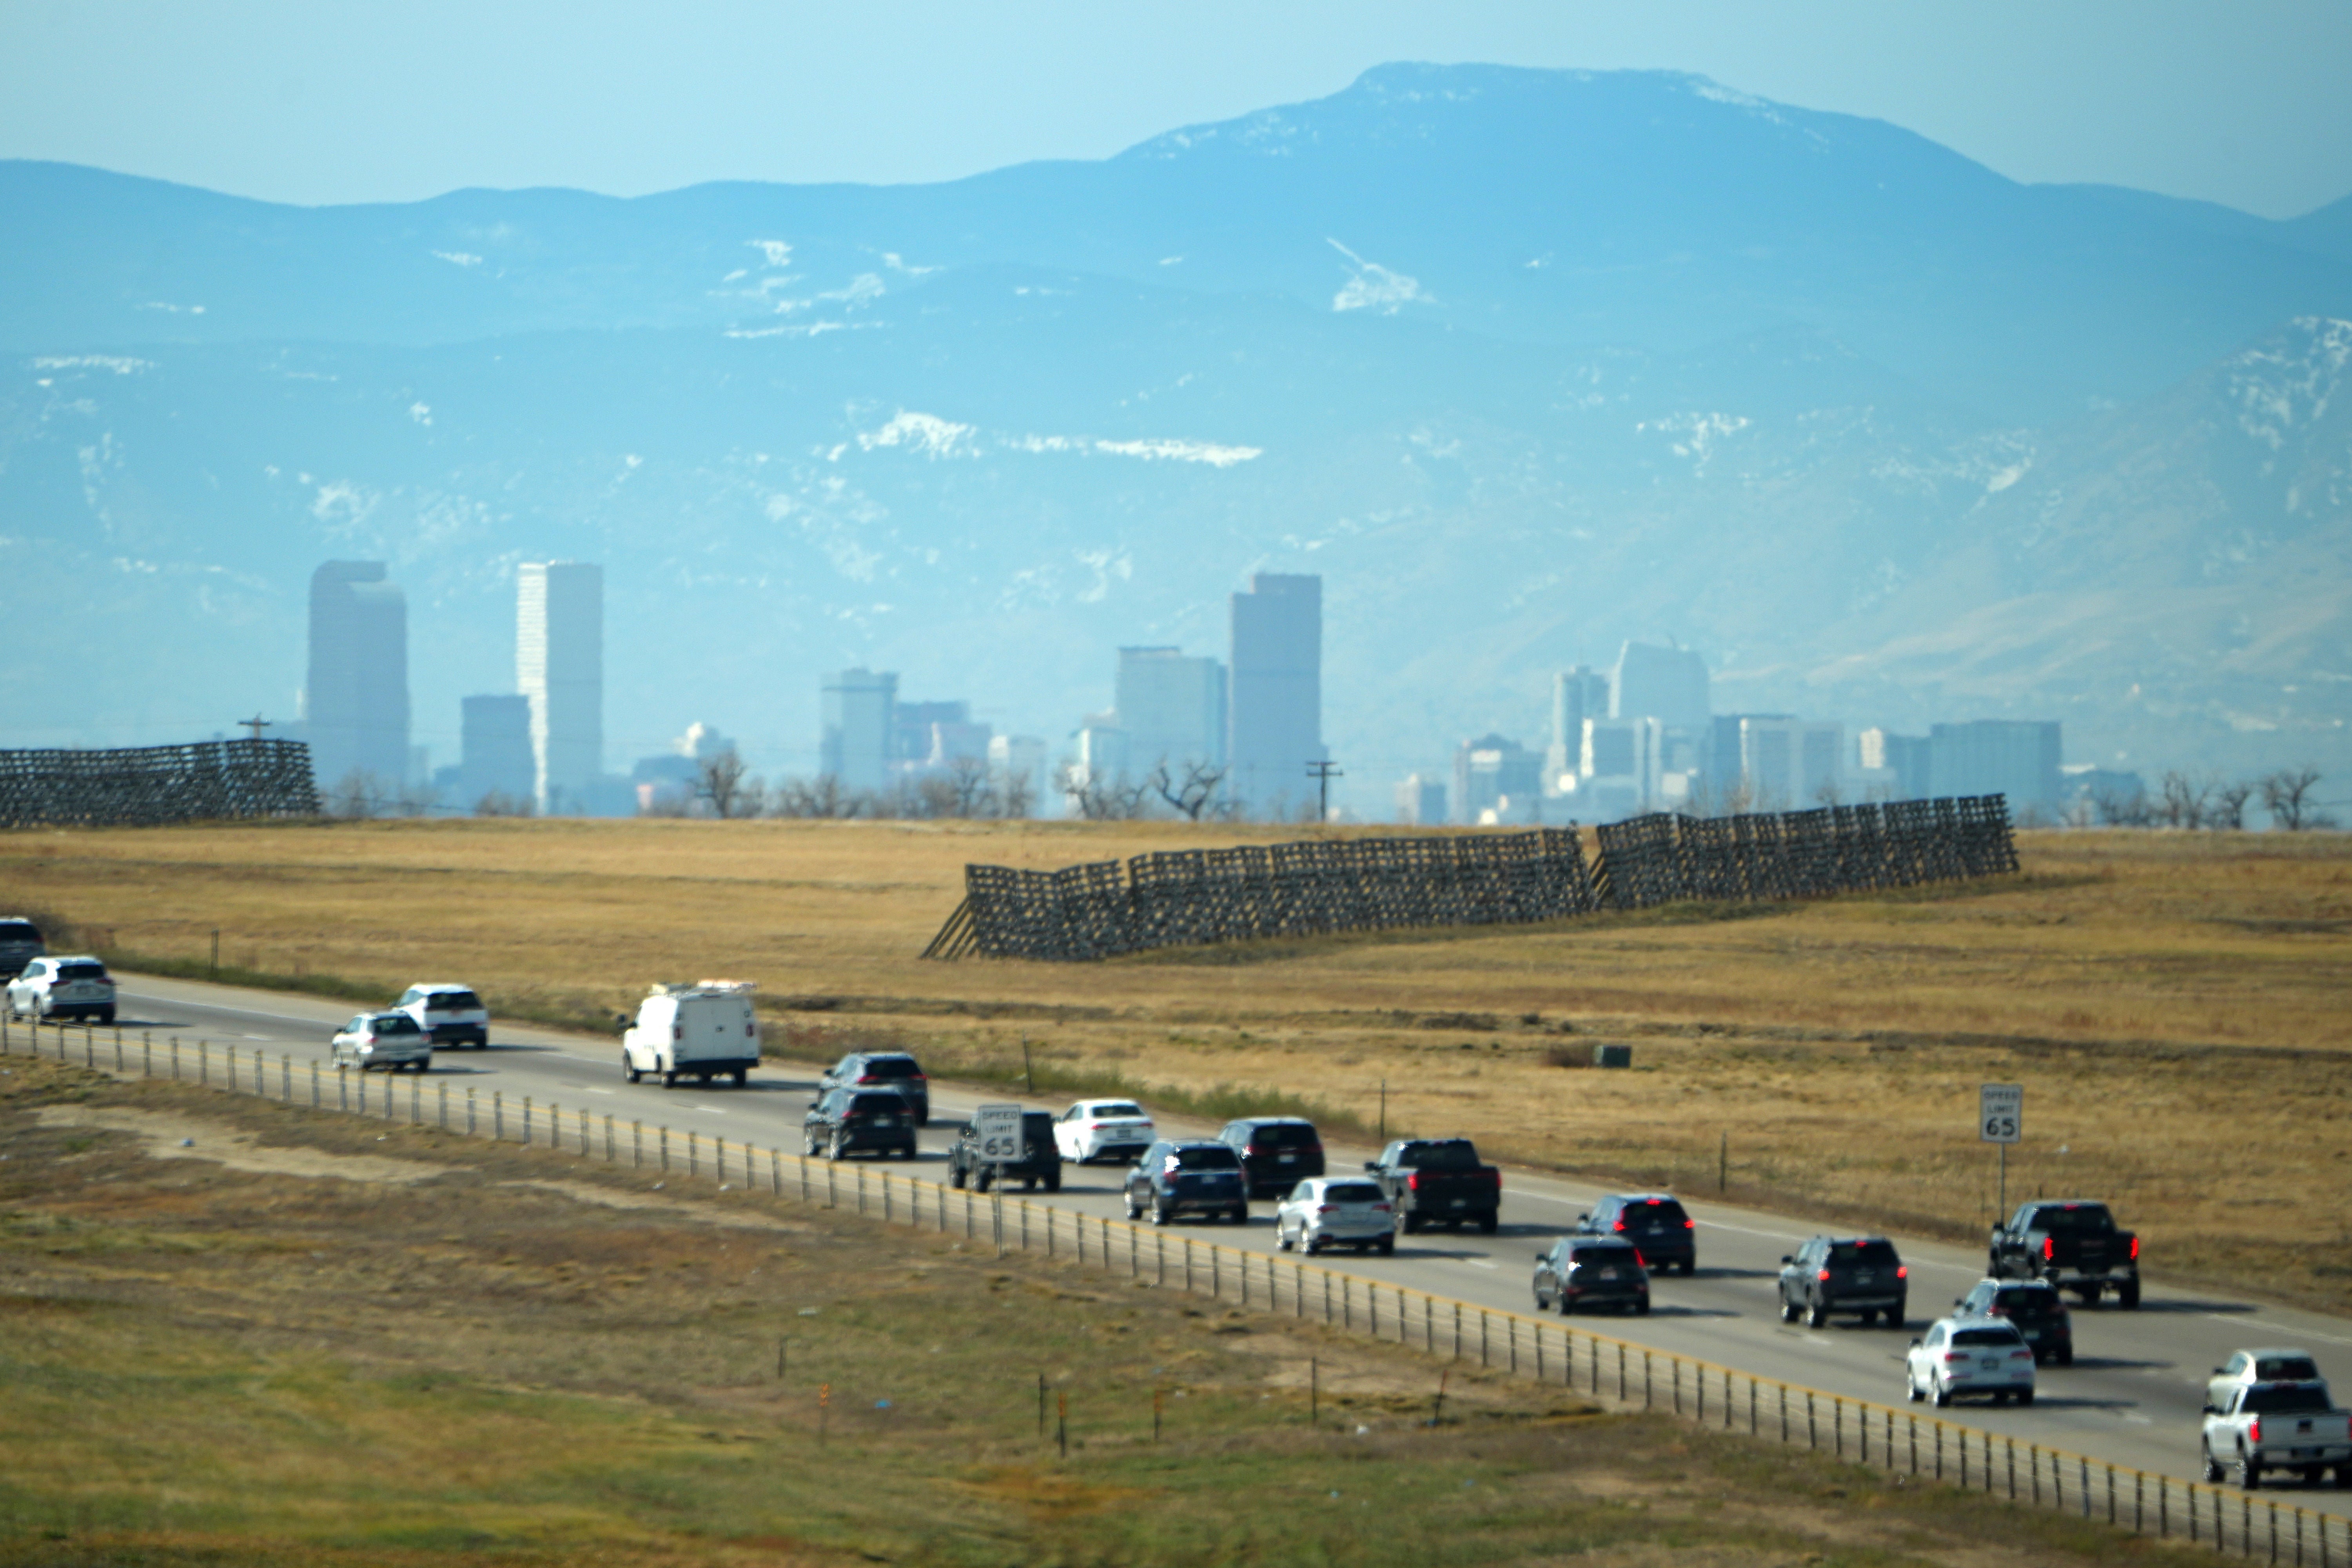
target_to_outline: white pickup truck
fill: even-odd
[[[2237,1483],[2246,1490],[2258,1487],[2264,1473],[2273,1470],[2295,1472],[2308,1484],[2316,1484],[2332,1467],[2339,1488],[2352,1487],[2352,1411],[2334,1407],[2325,1383],[2303,1381],[2242,1384],[2228,1390],[2222,1406],[2206,1405],[2201,1443],[2202,1475],[2207,1482],[2221,1482],[2227,1468],[2234,1468]]]
[[[641,1002],[635,1022],[623,1033],[622,1068],[627,1082],[635,1083],[646,1074],[659,1075],[665,1087],[674,1087],[680,1077],[690,1077],[704,1084],[719,1076],[730,1077],[738,1089],[746,1085],[750,1069],[761,1062],[761,1044],[752,1004],[753,982],[703,980],[691,984],[656,984]]]

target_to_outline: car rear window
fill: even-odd
[[[852,1096],[847,1113],[854,1115],[898,1115],[906,1110],[906,1101],[896,1093],[861,1093]]]
[[[1577,1264],[1620,1265],[1632,1263],[1637,1260],[1637,1253],[1633,1247],[1622,1246],[1579,1246],[1571,1252],[1571,1260]]]
[[[2042,1208],[2036,1212],[2035,1227],[2052,1234],[2096,1235],[2113,1233],[2115,1226],[2111,1215],[2104,1205],[2084,1204],[2073,1205]]]
[[[2054,1289],[2011,1288],[1996,1291],[1992,1304],[1998,1309],[2015,1316],[2031,1318],[2053,1315],[2062,1310],[2063,1305]]]
[[[1231,1148],[1223,1144],[1181,1147],[1172,1152],[1172,1156],[1181,1169],[1191,1170],[1230,1169],[1238,1167],[1238,1157]]]
[[[1951,1334],[1951,1342],[1956,1345],[1986,1346],[2011,1345],[2019,1342],[2019,1337],[2014,1330],[2004,1326],[2000,1328],[1971,1328],[1957,1330]]]
[[[38,928],[27,921],[0,921],[0,942],[41,942],[42,937]]]
[[[2256,1378],[2263,1381],[2316,1381],[2321,1377],[2315,1363],[2308,1357],[2257,1357],[2254,1368]]]
[[[1324,1190],[1324,1201],[1336,1204],[1360,1204],[1385,1202],[1384,1193],[1378,1185],[1368,1183],[1341,1183],[1328,1185]]]
[[[62,980],[74,981],[103,980],[108,977],[103,963],[85,962],[59,963],[57,970],[58,977]]]
[[[2327,1390],[2312,1384],[2284,1384],[2274,1386],[2256,1386],[2249,1389],[2240,1407],[2242,1412],[2261,1414],[2317,1413],[2330,1410]]]
[[[1089,1114],[1096,1119],[1131,1119],[1143,1118],[1145,1114],[1139,1106],[1129,1102],[1110,1102],[1095,1106]]]
[[[1039,1111],[1024,1111],[1022,1119],[1025,1136],[1034,1139],[1050,1140],[1053,1135],[1054,1118],[1050,1113]]]
[[[1656,1200],[1628,1200],[1621,1215],[1629,1225],[1657,1223],[1681,1224],[1687,1216],[1682,1205],[1671,1198]]]
[[[1247,1142],[1252,1148],[1301,1148],[1319,1145],[1319,1140],[1316,1129],[1310,1125],[1302,1123],[1282,1123],[1258,1126],[1250,1130]]]
[[[421,1032],[415,1019],[405,1014],[395,1013],[379,1016],[375,1021],[374,1032],[380,1035],[413,1035]]]
[[[479,1010],[482,1005],[477,994],[469,991],[431,993],[427,995],[426,1004],[429,1010]]]
[[[1474,1144],[1466,1141],[1455,1140],[1409,1144],[1400,1153],[1400,1164],[1425,1171],[1469,1171],[1477,1169],[1479,1164]]]
[[[1900,1260],[1893,1244],[1884,1238],[1847,1243],[1832,1243],[1829,1260],[1832,1265],[1858,1267],[1896,1267]]]
[[[877,1080],[906,1079],[923,1076],[914,1058],[903,1057],[870,1058],[863,1064],[862,1072],[864,1077]]]

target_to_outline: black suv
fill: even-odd
[[[1675,1197],[1663,1193],[1606,1195],[1591,1213],[1580,1215],[1575,1234],[1616,1236],[1638,1247],[1645,1268],[1659,1274],[1676,1267],[1687,1277],[1696,1268],[1695,1224]]]
[[[1024,1191],[1059,1192],[1061,1185],[1061,1157],[1055,1139],[1055,1117],[1045,1111],[1024,1111],[1022,1116],[1023,1156],[1016,1161],[989,1161],[981,1157],[978,1133],[972,1123],[962,1124],[949,1152],[950,1185],[984,1192],[997,1183],[1021,1182]]]
[[[1806,1242],[1795,1256],[1782,1256],[1779,1289],[1781,1321],[1793,1323],[1801,1315],[1811,1328],[1822,1327],[1832,1313],[1856,1313],[1864,1325],[1880,1317],[1889,1327],[1902,1327],[1907,1311],[1907,1268],[1902,1264],[1893,1242],[1882,1237],[1843,1237],[1818,1236]]]
[[[1650,1310],[1649,1280],[1637,1248],[1613,1237],[1573,1237],[1559,1239],[1549,1250],[1538,1254],[1533,1279],[1533,1292],[1537,1311],[1558,1308],[1565,1316],[1580,1307],[1609,1306],[1645,1315]]]
[[[915,1058],[905,1050],[851,1052],[819,1077],[819,1090],[856,1088],[892,1090],[901,1095],[912,1109],[916,1127],[927,1126],[929,1120],[928,1080]]]
[[[804,1152],[839,1160],[853,1152],[868,1152],[911,1160],[917,1157],[916,1124],[903,1096],[887,1089],[834,1089],[813,1102],[804,1121]]]
[[[1162,1140],[1152,1144],[1128,1174],[1124,1193],[1127,1218],[1139,1219],[1148,1209],[1154,1223],[1163,1225],[1186,1213],[1229,1217],[1235,1225],[1248,1222],[1247,1178],[1239,1155],[1228,1143],[1210,1140]]]
[[[2000,1317],[2011,1321],[2033,1351],[2037,1362],[2053,1362],[2061,1366],[2072,1364],[2071,1318],[2058,1288],[2044,1281],[2007,1281],[1986,1278],[1962,1298],[1955,1300],[1955,1315]]]
[[[1325,1157],[1318,1132],[1311,1122],[1297,1117],[1244,1118],[1228,1123],[1218,1135],[1220,1141],[1234,1148],[1242,1160],[1252,1199],[1287,1194],[1299,1181],[1326,1175]]]

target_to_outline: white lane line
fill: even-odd
[[[2152,1417],[2134,1412],[2126,1411],[2120,1413],[2120,1418],[2126,1423],[2144,1426],[2153,1426]]]
[[[1499,1265],[1490,1261],[1474,1258],[1466,1258],[1460,1260],[1471,1266],[1492,1270],[1499,1269]]]
[[[724,1109],[711,1106],[696,1105],[688,1107],[688,1109],[711,1114],[723,1115],[729,1114]]]
[[[585,1087],[585,1092],[611,1096],[619,1092],[610,1088],[596,1087]]]

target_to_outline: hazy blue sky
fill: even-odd
[[[718,178],[901,182],[947,178],[1030,158],[1102,156],[1165,129],[1332,92],[1370,65],[1394,59],[1685,68],[1779,100],[1900,122],[2021,180],[2114,182],[2286,216],[2352,193],[2352,3],[2285,0],[2032,0],[1591,4],[1457,3],[1018,0],[1005,4],[601,4],[572,0],[413,0],[398,5],[328,0],[210,0],[199,5],[72,0],[0,0],[0,155],[68,160],[279,200],[315,203],[415,198],[466,185],[562,184],[630,195]]]

